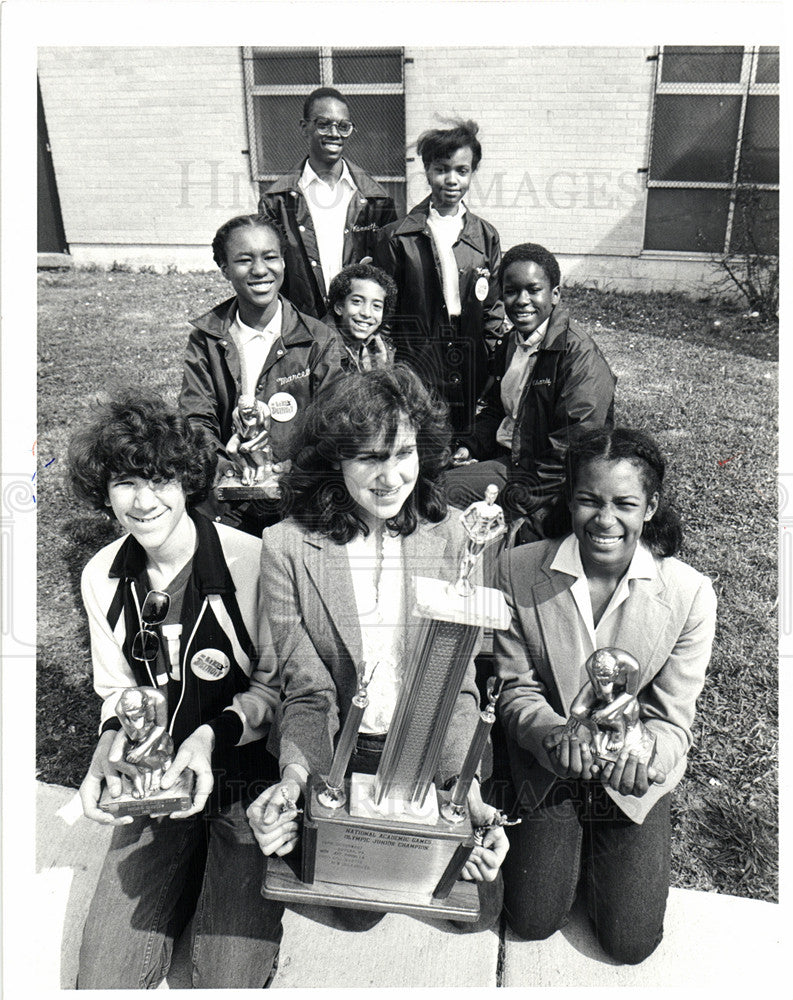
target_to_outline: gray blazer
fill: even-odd
[[[576,627],[569,627],[579,614],[570,588],[575,578],[550,568],[562,540],[556,539],[521,546],[506,554],[498,564],[496,584],[504,593],[513,616],[509,631],[494,633],[494,654],[498,673],[505,681],[499,707],[506,732],[513,777],[524,807],[535,808],[556,780],[541,741],[554,727],[565,724],[573,701],[582,683],[583,655]],[[623,611],[622,626],[616,645],[634,655],[642,667],[639,696],[641,719],[656,738],[656,764],[667,775],[664,785],[653,785],[641,799],[607,790],[624,813],[640,824],[654,803],[677,784],[685,770],[696,700],[703,686],[715,631],[716,599],[710,579],[676,558],[656,558],[657,576],[651,580],[633,580]]]
[[[288,519],[263,531],[262,547],[262,596],[282,677],[282,700],[275,729],[281,745],[271,747],[279,756],[282,771],[290,763],[301,765],[311,772],[327,773],[332,759],[335,736],[342,726],[357,685],[356,667],[363,655],[360,625],[346,548]],[[413,609],[415,602],[414,575],[455,580],[466,538],[455,511],[442,522],[435,524],[423,522],[403,542],[403,562],[406,578],[406,608]],[[459,772],[480,714],[473,659],[469,666],[451,721],[436,779],[441,785]]]

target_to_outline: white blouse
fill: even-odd
[[[393,536],[387,531],[371,533],[365,538],[359,535],[346,545],[361,631],[366,680],[372,678],[368,686],[369,703],[364,713],[360,731],[369,734],[388,732],[402,681],[406,651],[405,594],[401,536]],[[382,539],[382,552],[377,551]]]

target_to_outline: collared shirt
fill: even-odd
[[[642,542],[638,542],[628,569],[620,580],[599,622],[595,627],[587,577],[581,560],[578,539],[572,534],[565,538],[558,549],[550,568],[576,578],[570,589],[580,615],[579,625],[583,627],[588,642],[584,646],[590,646],[587,656],[599,648],[618,645],[622,615],[622,607],[631,594],[631,581],[642,579],[654,579],[657,574],[657,567],[652,553]]]
[[[342,174],[334,187],[318,176],[307,160],[297,185],[305,196],[315,231],[320,262],[327,290],[332,279],[343,268],[344,234],[348,205],[356,190],[356,186],[346,162],[342,161]]]
[[[461,200],[454,215],[441,216],[430,203],[427,222],[437,253],[440,265],[444,298],[449,316],[459,316],[461,312],[458,269],[453,247],[459,237],[465,221],[465,206]]]
[[[346,544],[360,626],[366,679],[372,679],[367,687],[369,703],[363,714],[360,731],[371,734],[388,732],[401,685],[406,646],[406,626],[404,620],[404,584],[402,554],[402,536],[393,536],[386,530],[382,535],[382,551],[378,556],[379,532],[371,532],[365,539],[361,534]]]
[[[241,370],[241,395],[254,396],[261,372],[271,348],[282,332],[282,303],[278,299],[275,314],[262,331],[246,325],[241,319],[237,310],[228,332],[238,348]]]
[[[496,434],[497,443],[511,450],[515,423],[524,387],[533,370],[538,349],[545,336],[549,324],[550,316],[525,341],[515,328],[512,332],[515,348],[509,366],[502,378],[501,387],[501,399],[505,414]]]

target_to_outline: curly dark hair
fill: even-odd
[[[153,481],[178,481],[184,490],[188,507],[193,507],[207,497],[213,480],[217,461],[216,453],[203,429],[192,425],[158,395],[134,388],[125,388],[110,398],[98,398],[92,408],[92,416],[71,438],[68,450],[68,463],[71,486],[77,497],[99,511],[107,512],[108,484],[112,478],[130,475]]]
[[[508,268],[512,265],[519,262],[533,262],[543,269],[553,289],[561,284],[561,273],[557,259],[551,252],[541,245],[532,243],[523,243],[512,247],[504,253],[500,267],[500,277],[502,288],[504,277]]]
[[[342,545],[361,534],[368,535],[368,529],[345,485],[339,465],[343,460],[353,458],[383,434],[386,448],[393,444],[401,421],[404,417],[416,432],[419,472],[416,486],[398,514],[387,522],[388,529],[402,535],[409,535],[416,529],[420,518],[437,523],[446,516],[447,510],[443,471],[450,456],[450,430],[447,405],[429,392],[416,373],[406,366],[397,364],[390,368],[351,373],[322,390],[307,407],[294,447],[295,456],[291,470],[281,480],[285,512],[309,530],[318,532]]]
[[[328,309],[332,313],[336,304],[342,303],[351,292],[352,280],[366,280],[378,284],[383,290],[385,294],[383,317],[383,321],[387,320],[394,311],[397,297],[397,290],[396,285],[392,278],[381,269],[371,264],[358,263],[346,266],[332,279],[328,292]]]
[[[673,556],[679,551],[682,543],[682,528],[679,515],[667,499],[663,489],[666,461],[657,444],[649,435],[638,429],[616,427],[595,429],[580,434],[572,440],[566,456],[567,477],[566,482],[566,502],[570,502],[574,494],[578,475],[582,467],[595,460],[614,462],[626,460],[637,468],[647,499],[657,492],[659,499],[658,507],[651,520],[644,524],[641,538],[653,553],[660,556]],[[571,531],[571,519],[567,504],[559,500],[543,525],[548,537],[559,537]]]
[[[469,147],[472,152],[472,170],[477,169],[482,157],[481,145],[477,137],[479,129],[478,124],[471,120],[454,120],[452,128],[427,130],[419,136],[416,146],[417,152],[421,159],[426,170],[434,160],[449,157],[459,148]]]
[[[252,214],[233,217],[218,229],[212,242],[213,259],[219,268],[227,264],[227,244],[230,236],[235,230],[248,227],[261,227],[270,230],[277,238],[281,254],[283,257],[287,244],[286,235],[278,223],[269,217],[258,214]]]

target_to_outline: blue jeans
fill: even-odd
[[[242,804],[238,802],[218,812],[207,812],[184,821],[138,817],[130,824],[115,828],[85,925],[80,955],[78,985],[80,989],[156,988],[168,972],[175,938],[183,931],[195,907],[192,943],[193,988],[262,988],[270,975],[281,941],[283,904],[260,896],[265,860],[251,832]]]
[[[624,964],[637,964],[649,956],[661,941],[669,882],[670,860],[670,795],[662,796],[640,826],[626,817],[609,797],[599,782],[557,781],[537,810],[523,817],[521,825],[509,828],[510,849],[504,863],[504,910],[511,929],[521,938],[541,941],[566,924],[575,898],[582,862],[585,870],[588,913],[598,939],[605,952]]]

